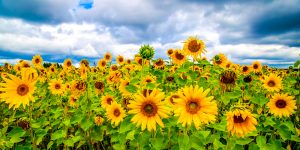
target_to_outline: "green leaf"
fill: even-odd
[[[298,136],[294,135],[292,135],[291,138],[292,141],[300,142],[300,138]]]
[[[159,137],[155,138],[151,138],[150,141],[153,146],[156,150],[160,150],[163,149],[163,141],[164,141],[162,137]]]
[[[86,131],[93,125],[93,121],[90,119],[86,117],[87,118],[84,118],[81,122],[81,128],[85,131]]]
[[[155,84],[151,83],[147,83],[146,88],[149,89],[154,89],[156,87]]]
[[[179,148],[181,149],[185,149],[183,150],[188,149],[189,149],[189,145],[190,147],[189,142],[189,136],[185,134],[186,135],[179,136],[178,138]]]
[[[278,132],[280,136],[283,140],[287,140],[291,139],[291,131],[290,133],[289,128],[284,125],[281,125],[278,130]]]
[[[265,146],[266,142],[266,137],[264,136],[257,136],[256,138],[256,142],[259,147],[261,148]]]
[[[213,146],[215,150],[218,150],[220,148],[224,149],[225,148],[225,144],[224,146],[218,139],[215,139],[213,143]]]
[[[252,102],[261,106],[262,106],[268,102],[270,100],[265,97],[260,95],[259,95],[256,96],[255,95],[251,101]]]
[[[66,136],[66,132],[65,131],[61,129],[62,130],[58,130],[53,133],[51,137],[51,140],[55,140],[63,138]]]
[[[249,150],[258,150],[259,149],[258,145],[252,142],[252,143],[249,144]]]
[[[240,145],[246,145],[253,141],[253,139],[247,138],[240,138],[235,141],[235,142]]]
[[[130,131],[126,136],[126,139],[132,140],[136,137],[134,137],[135,133],[135,130]]]
[[[136,93],[137,89],[134,85],[128,84],[130,85],[128,85],[125,87],[128,92],[132,93]]]
[[[132,129],[131,126],[132,128],[132,124],[130,122],[129,117],[127,120],[127,118],[121,123],[120,127],[119,132],[122,133],[126,132]]]
[[[199,131],[198,133],[203,136],[204,139],[206,139],[210,133],[210,131]]]
[[[293,122],[289,121],[285,122],[281,125],[285,125],[288,129],[290,131],[294,133],[296,133]]]
[[[10,140],[11,143],[17,143],[23,141],[23,139],[18,137],[12,137]]]
[[[7,136],[10,137],[23,137],[25,134],[26,133],[22,128],[18,127],[16,128],[15,128],[9,132]]]

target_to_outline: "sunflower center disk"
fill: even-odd
[[[143,108],[142,111],[146,116],[151,117],[156,115],[157,111],[157,106],[155,104],[151,103],[148,103],[144,105],[145,106],[141,108]]]
[[[243,123],[247,118],[245,120],[241,117],[243,116],[234,116],[234,123]]]
[[[107,102],[109,105],[112,103],[112,99],[110,98],[109,99],[108,97]]]
[[[268,82],[268,86],[273,87],[275,86],[275,82],[271,80],[271,81]]]
[[[156,65],[159,66],[163,65],[163,61],[161,60],[160,60],[156,62]]]
[[[114,116],[118,117],[118,115],[119,117],[121,113],[119,109],[115,109],[114,112]]]
[[[188,102],[186,107],[188,112],[192,114],[196,114],[198,112],[199,108],[199,106],[197,102]]]
[[[184,57],[185,56],[179,53],[176,53],[175,57],[179,60],[182,60]]]
[[[61,86],[59,84],[55,84],[55,89],[60,89]]]
[[[29,91],[29,87],[27,85],[23,84],[22,84],[20,85],[19,85],[17,89],[17,93],[21,96],[22,96],[26,95]]]
[[[276,107],[281,108],[285,108],[286,106],[286,102],[283,100],[277,100],[276,103]]]
[[[257,69],[258,67],[257,63],[256,65],[255,63],[253,66],[254,69]]]
[[[191,52],[198,52],[200,50],[201,46],[202,45],[198,44],[196,40],[193,40],[189,43],[188,48]]]

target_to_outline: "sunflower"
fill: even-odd
[[[163,59],[160,58],[157,60],[156,61],[154,64],[154,68],[159,69],[160,69],[164,68],[165,64],[165,61],[164,63]]]
[[[237,77],[236,73],[232,70],[227,70],[223,71],[220,75],[220,82],[219,82],[223,91],[231,91],[234,87],[236,84]]]
[[[190,87],[187,86],[182,89],[182,92],[179,92],[179,98],[173,98],[176,104],[175,111],[174,109],[175,116],[179,116],[178,123],[182,123],[183,126],[187,126],[185,125],[191,126],[193,122],[197,130],[201,124],[207,124],[216,120],[216,116],[218,112],[218,110],[217,105],[215,101],[213,101],[213,96],[207,97],[208,92],[209,93],[210,89],[208,89],[204,91],[202,87],[200,89],[197,84],[195,87],[190,86]]]
[[[186,55],[189,55],[193,57],[193,58],[197,58],[200,54],[201,57],[201,53],[204,53],[205,51],[205,47],[206,47],[203,41],[199,39],[196,37],[189,37],[184,43],[183,51],[184,51]]]
[[[256,130],[257,120],[255,119],[253,114],[252,114],[247,110],[233,110],[235,111],[230,111],[226,113],[227,121],[227,125],[228,133],[229,131],[232,135],[236,135],[239,137],[243,137],[250,132]]]
[[[94,123],[98,126],[102,125],[104,121],[104,119],[100,116],[96,116],[94,119]]]
[[[261,71],[262,69],[262,64],[258,61],[256,61],[252,63],[252,68],[255,73],[257,73]]]
[[[72,68],[72,60],[70,59],[65,59],[63,63],[63,68],[67,70]]]
[[[17,72],[20,72],[22,68],[21,65],[22,64],[17,63],[19,64],[15,64],[14,66],[14,70]]]
[[[125,61],[124,62],[124,57],[120,55],[118,55],[116,59],[116,60],[119,65],[123,65]]]
[[[82,59],[80,62],[80,67],[85,66],[83,67],[89,68],[89,61],[86,59]]]
[[[281,78],[274,74],[270,74],[269,76],[265,76],[263,81],[263,85],[267,90],[273,92],[271,91],[276,91],[276,92],[280,91],[281,87],[282,89],[282,83],[281,85],[282,80]]]
[[[102,96],[101,101],[101,106],[106,109],[106,107],[107,109],[109,105],[110,106],[114,101],[115,103],[115,99],[110,95],[104,95],[106,96]]]
[[[111,120],[111,123],[115,125],[116,126],[118,126],[120,122],[122,122],[124,117],[126,116],[124,109],[121,106],[121,105],[115,102],[111,102],[113,103],[111,105],[107,107],[106,112],[106,113],[108,120]]]
[[[105,69],[107,64],[106,60],[102,59],[100,60],[99,60],[97,64],[98,68],[103,69]]]
[[[155,76],[147,75],[147,76],[143,78],[143,82],[146,86],[147,83],[155,83],[156,79],[156,77]]]
[[[104,83],[100,81],[96,81],[94,84],[95,90],[97,94],[98,95],[104,92],[104,87],[105,87]]]
[[[5,77],[1,79],[6,83],[0,83],[0,99],[2,99],[7,103],[9,104],[9,108],[14,107],[14,109],[19,107],[22,104],[24,108],[28,105],[30,101],[34,101],[34,97],[32,96],[35,90],[35,86],[36,80],[32,80],[29,76],[26,76],[30,74],[22,74],[21,79],[13,75],[10,74],[6,75],[10,78],[7,78]]]
[[[251,67],[247,66],[242,66],[241,68],[241,72],[245,75],[249,74],[251,71]]]
[[[75,103],[78,101],[78,97],[74,95],[71,95],[69,98],[69,103],[71,107],[78,107],[78,104]]]
[[[284,117],[289,117],[291,114],[295,112],[295,109],[297,109],[296,105],[296,101],[295,101],[293,96],[288,96],[288,94],[280,94],[276,93],[272,98],[267,104],[267,105],[270,109],[269,111],[276,116],[282,118],[280,117],[286,116]]]
[[[116,65],[112,65],[111,64],[110,69],[111,72],[116,71],[118,70],[118,66]]]
[[[112,56],[111,53],[107,52],[104,56],[104,60],[108,62],[110,62],[112,60]]]
[[[123,96],[132,94],[128,91],[127,92],[126,86],[128,86],[130,81],[131,80],[126,79],[122,79],[120,84],[119,89]]]
[[[64,91],[65,89],[63,84],[62,83],[63,81],[59,79],[52,79],[49,83],[49,90],[50,90],[52,94],[56,95],[60,95],[60,94],[64,93]]]
[[[171,57],[174,51],[172,50],[174,49],[168,49],[167,52],[168,56]]]
[[[176,64],[180,66],[181,65],[186,61],[186,57],[182,50],[177,49],[177,50],[174,51],[171,58],[172,58],[174,64]]]
[[[138,94],[135,95],[135,99],[130,101],[130,104],[128,105],[129,111],[130,114],[134,114],[133,118],[130,120],[134,123],[139,127],[140,125],[143,132],[147,127],[148,132],[153,130],[156,131],[156,122],[159,126],[164,127],[164,125],[161,119],[162,118],[167,118],[170,111],[170,107],[169,109],[162,101],[164,98],[164,93],[161,92],[156,89],[154,89],[150,91],[148,90],[144,93],[145,92]]]
[[[226,56],[223,54],[221,53],[217,55],[213,58],[213,64],[217,65],[221,67],[224,67],[225,66],[227,61],[228,61]]]
[[[53,64],[49,67],[49,72],[51,73],[55,73],[56,71],[56,66],[57,65]]]
[[[86,79],[87,77],[88,68],[83,65],[79,68],[80,76],[82,79]]]
[[[43,60],[41,56],[39,55],[35,55],[32,60],[32,64],[36,67],[38,67],[42,65]]]
[[[132,60],[131,62],[131,59],[126,59],[126,63],[127,65],[131,64]]]
[[[30,68],[31,67],[29,63],[29,62],[23,60],[21,63],[20,63],[22,68]]]
[[[77,81],[73,81],[71,84],[71,93],[77,96],[83,94],[86,90],[87,86],[86,82],[85,82],[81,80]]]

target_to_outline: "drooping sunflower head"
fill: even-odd
[[[183,51],[178,49],[176,49],[173,53],[171,57],[173,61],[173,63],[179,65],[180,66],[186,61],[186,57]]]
[[[33,93],[34,93],[36,87],[35,86],[36,80],[32,80],[29,76],[26,76],[29,74],[22,74],[21,78],[18,77],[10,74],[8,74],[7,77],[2,77],[4,81],[4,83],[0,83],[0,100],[3,99],[8,105],[9,103],[9,108],[14,107],[14,109],[19,107],[22,104],[24,108],[28,105],[30,101],[34,101]]]
[[[217,105],[215,101],[213,101],[214,96],[207,96],[210,90],[211,89],[208,89],[204,91],[203,88],[196,85],[195,87],[191,86],[189,87],[187,86],[177,93],[179,93],[179,98],[173,98],[175,103],[176,103],[175,112],[174,110],[175,116],[179,116],[178,123],[180,123],[184,126],[192,126],[192,122],[197,129],[199,129],[200,125],[205,124],[207,124],[216,120],[216,116],[218,112]]]
[[[269,76],[265,76],[263,81],[263,85],[267,90],[273,92],[271,91],[276,91],[276,92],[280,91],[281,87],[282,89],[282,83],[281,85],[282,79],[280,77],[274,74],[270,74]]]
[[[233,87],[234,87],[236,83],[237,77],[236,73],[232,70],[227,70],[223,71],[220,75],[220,84],[223,90],[226,91],[231,91]]]
[[[109,95],[104,95],[106,96],[102,96],[101,101],[101,106],[106,109],[106,108],[112,104],[114,101],[115,103],[115,98],[114,100],[113,96]]]
[[[279,93],[275,94],[267,104],[270,110],[269,110],[274,116],[279,117],[288,117],[294,113],[297,108],[296,105],[296,101],[295,101],[293,96],[288,96],[288,94],[277,94]]]
[[[261,72],[262,68],[262,64],[258,61],[256,61],[252,63],[252,70],[256,73]]]
[[[108,62],[110,62],[112,60],[112,56],[111,53],[107,52],[104,56],[104,60]]]
[[[137,124],[138,128],[140,125],[142,130],[148,129],[148,131],[156,130],[156,124],[161,125],[159,126],[164,127],[164,125],[161,119],[162,118],[167,118],[170,111],[170,107],[169,109],[162,101],[164,98],[164,93],[163,93],[156,89],[152,89],[150,93],[146,91],[146,94],[136,94],[134,100],[130,101],[130,104],[128,105],[129,111],[130,114],[134,114],[133,118],[131,120],[132,122]]]
[[[63,81],[59,79],[52,79],[49,83],[49,90],[50,90],[52,94],[56,95],[60,95],[63,94],[65,89],[63,83],[62,83]]]
[[[109,121],[110,119],[111,123],[115,125],[116,126],[118,126],[120,122],[122,122],[124,117],[126,116],[124,109],[121,106],[121,105],[115,102],[111,102],[113,103],[107,107],[106,110],[106,115]]]
[[[159,69],[160,69],[164,68],[165,64],[164,60],[160,58],[156,60],[154,64],[154,68]]]
[[[188,38],[184,43],[184,45],[183,50],[186,55],[189,55],[193,57],[194,58],[196,58],[202,54],[200,53],[204,53],[206,52],[205,49],[206,46],[205,46],[204,42],[196,37],[192,37],[192,36]]]
[[[235,109],[237,110],[227,112],[226,116],[227,118],[227,126],[228,132],[229,132],[233,135],[235,135],[239,137],[243,137],[247,134],[255,130],[256,130],[257,121],[254,117],[254,115],[250,113],[251,112],[247,110],[243,110]]]
[[[35,55],[32,60],[32,65],[33,63],[35,67],[36,66],[37,67],[42,65],[43,60],[41,56],[39,55]]]
[[[118,55],[116,59],[116,60],[119,65],[123,65],[125,61],[123,56],[119,55]]]

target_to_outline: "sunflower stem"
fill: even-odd
[[[37,149],[36,144],[34,138],[35,138],[33,132],[31,124],[33,119],[32,114],[32,109],[33,111],[32,107],[32,103],[30,103],[28,109],[27,108],[30,120],[30,133],[31,141],[33,148],[33,150],[36,150]]]

